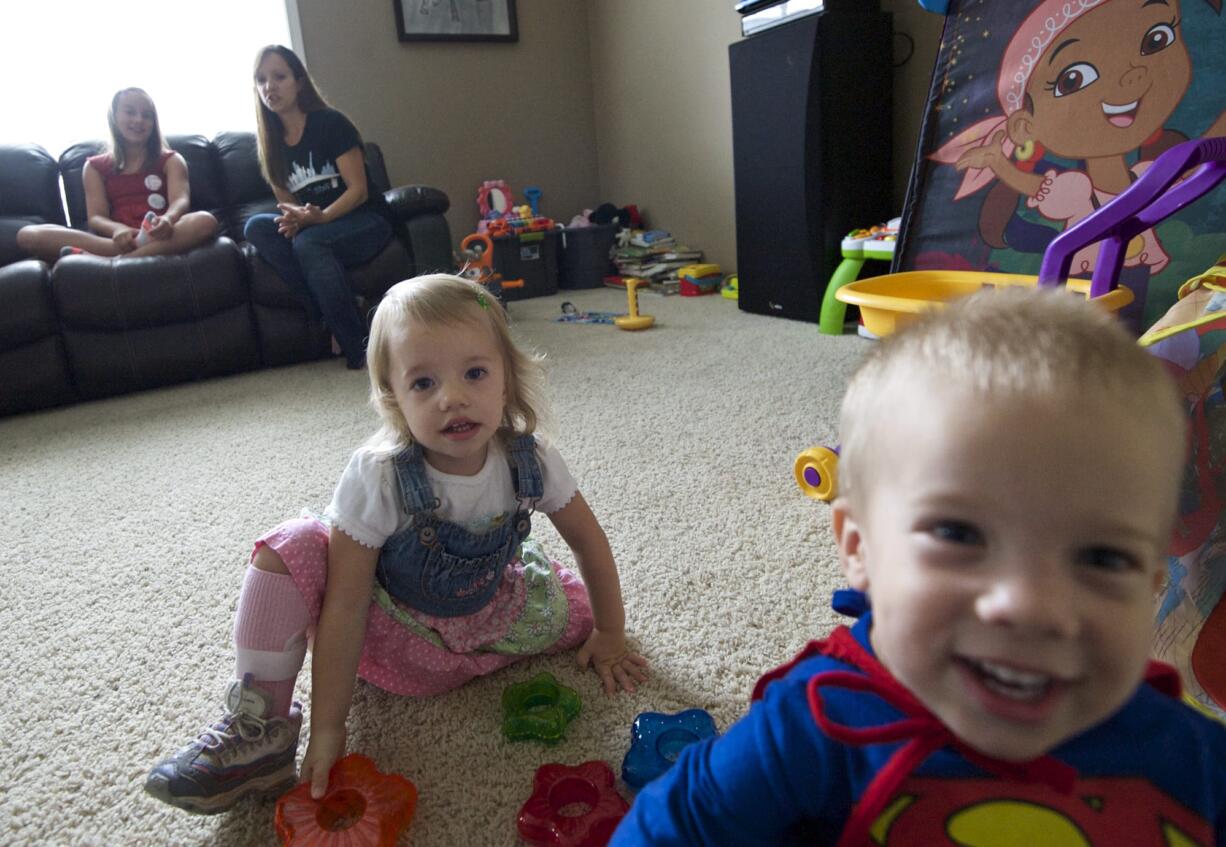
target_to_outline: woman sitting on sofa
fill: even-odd
[[[344,275],[344,268],[367,262],[379,254],[392,235],[382,195],[370,185],[359,131],[343,114],[327,105],[300,59],[285,46],[269,45],[258,52],[254,76],[261,169],[276,197],[280,214],[258,214],[248,220],[243,234],[308,308],[310,315],[325,322],[351,369],[364,367],[366,324]]]
[[[185,252],[216,237],[217,221],[208,211],[191,212],[187,164],[182,156],[165,145],[153,100],[140,88],[127,88],[115,93],[107,116],[113,144],[109,152],[87,158],[82,174],[90,233],[53,224],[25,226],[17,233],[17,245],[27,252],[50,263],[69,253],[89,253],[101,256],[148,256]]]

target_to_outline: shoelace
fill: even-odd
[[[205,749],[214,750],[232,742],[257,740],[265,735],[268,721],[255,715],[244,712],[226,714],[221,720],[202,732],[198,738]]]

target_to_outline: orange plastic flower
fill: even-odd
[[[283,847],[394,847],[401,832],[409,826],[415,811],[418,791],[412,782],[398,775],[381,773],[370,758],[351,753],[336,762],[329,773],[329,787],[324,797],[317,801],[311,798],[309,783],[301,784],[281,797],[276,804],[275,826]]]

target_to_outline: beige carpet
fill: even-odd
[[[827,599],[839,580],[826,506],[803,498],[792,481],[792,462],[801,448],[832,442],[841,388],[868,341],[820,336],[815,325],[750,315],[723,298],[642,297],[643,310],[657,315],[658,326],[644,333],[553,322],[563,298],[591,310],[624,310],[624,295],[603,288],[511,304],[517,335],[548,355],[560,447],[611,541],[622,574],[629,632],[652,664],[652,680],[637,695],[604,699],[594,675],[577,673],[571,655],[530,660],[444,696],[425,700],[401,699],[360,683],[350,717],[350,748],[415,781],[420,793],[418,813],[402,845],[515,845],[515,819],[539,764],[604,759],[619,771],[636,713],[706,707],[722,729],[744,712],[755,678],[834,625]],[[282,518],[324,506],[352,448],[373,429],[365,377],[327,360],[0,420],[0,491],[8,508],[0,532],[0,666],[0,843],[8,845],[273,845],[273,803],[246,802],[222,816],[196,817],[162,806],[141,792],[146,768],[215,718],[233,668],[229,629],[252,538]],[[583,712],[556,749],[502,739],[500,692],[542,670],[551,671],[583,697]],[[566,562],[568,554],[546,519],[536,523],[549,551]],[[309,659],[297,696],[309,700]]]

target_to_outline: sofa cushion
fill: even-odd
[[[63,225],[65,220],[60,198],[58,165],[43,147],[31,144],[0,145],[0,267],[28,257],[18,248],[16,242],[16,232],[25,225],[51,223]]]
[[[69,374],[66,356],[50,294],[46,264],[30,259],[0,267],[0,416],[70,402],[78,398]]]
[[[222,231],[235,241],[243,241],[243,228],[250,217],[260,213],[277,211],[275,197],[263,178],[260,170],[256,138],[251,132],[224,132],[214,137],[213,144],[216,152],[225,206],[229,214]]]
[[[83,397],[96,397],[256,368],[260,361],[242,255],[233,241],[223,238],[181,256],[113,259],[73,255],[59,261],[52,271],[51,290],[60,317],[66,352],[78,389]]]
[[[400,239],[393,237],[379,255],[364,265],[347,269],[346,278],[354,292],[373,302],[377,302],[391,286],[402,280],[412,277],[414,265],[408,251]]]
[[[64,224],[65,219],[60,199],[58,164],[43,147],[32,144],[15,145],[0,145],[0,218],[13,217],[36,219],[40,222]]]
[[[257,250],[249,243],[242,243],[241,248],[248,263],[251,283],[251,297],[263,363],[267,367],[320,358],[329,354],[330,347],[330,334],[321,322],[310,320],[306,309],[269,265],[258,257]]]
[[[0,349],[11,349],[58,332],[58,321],[50,294],[47,265],[36,260],[25,260],[0,267]]]
[[[68,219],[72,227],[83,230],[87,229],[87,213],[82,174],[85,163],[88,158],[106,151],[108,147],[106,142],[98,140],[77,143],[71,146],[60,155],[59,164],[68,211]]]
[[[222,179],[216,152],[209,140],[201,135],[173,135],[166,138],[168,145],[184,157],[188,170],[192,210],[209,211],[217,218],[224,233],[226,210]]]
[[[429,213],[444,214],[449,208],[449,198],[443,191],[431,187],[418,185],[399,186],[385,192],[384,196],[396,220],[406,220],[417,215]]]

